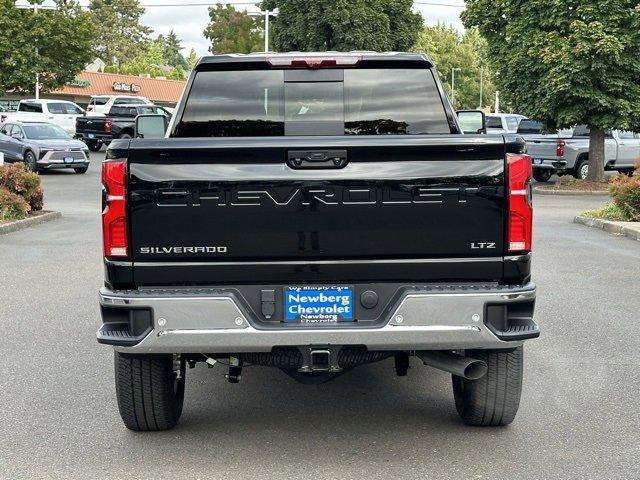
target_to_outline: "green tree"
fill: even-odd
[[[408,0],[263,0],[262,8],[270,9],[279,8],[279,15],[273,19],[273,44],[276,49],[283,51],[296,50],[303,51],[348,50],[406,51],[412,47],[422,27],[422,16],[412,11],[413,2]]]
[[[219,4],[208,9],[210,20],[203,33],[206,38],[212,42],[209,51],[216,54],[227,53],[249,53],[262,50],[263,46],[263,40],[262,32],[259,21],[249,16],[246,11],[237,11],[233,6],[229,5],[223,6]]]
[[[499,75],[496,80],[500,89],[508,91],[510,101],[515,108],[524,114],[542,121],[550,128],[564,128],[585,122],[590,127],[589,180],[604,181],[604,130],[611,129],[640,130],[640,55],[640,8],[638,0],[574,0],[570,2],[554,0],[502,0],[498,7],[493,0],[469,0],[462,18],[466,27],[477,26],[488,42],[491,61]]]
[[[144,14],[145,10],[140,4],[138,0],[91,0],[89,5],[97,32],[97,43],[96,48],[99,56],[108,64],[120,64],[131,60],[139,54],[141,45],[148,42],[148,35],[152,33],[151,29],[140,23],[140,17]]]
[[[189,54],[186,58],[186,67],[188,71],[191,71],[196,65],[199,59],[197,54],[194,48],[192,48]]]
[[[82,11],[77,2],[68,0],[56,0],[54,9],[43,9],[36,13],[32,10],[16,8],[13,0],[0,0],[0,57],[1,61],[0,74],[0,93],[12,90],[26,92],[35,92],[35,74],[39,74],[41,88],[44,92],[60,88],[73,79],[93,59],[94,53],[92,47],[94,38],[90,14]]]
[[[451,96],[451,77],[453,68],[460,69],[455,75],[455,109],[484,107],[490,104],[495,92],[491,70],[486,59],[486,43],[476,29],[469,29],[462,36],[455,28],[442,25],[423,27],[413,51],[426,53],[436,66],[441,80],[447,93]],[[480,85],[482,81],[482,101],[480,97]]]
[[[179,68],[183,69],[186,68],[186,62],[184,57],[181,52],[182,48],[181,41],[172,29],[167,36],[163,37],[162,50],[163,56],[167,64],[175,68]]]
[[[165,62],[161,47],[157,42],[152,42],[143,49],[133,58],[117,67],[117,73],[128,75],[135,75],[148,74],[152,77],[162,76],[166,76],[168,72],[163,69]]]

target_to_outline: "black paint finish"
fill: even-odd
[[[445,135],[395,138],[381,137],[353,137],[133,140],[129,150],[129,210],[134,284],[139,285],[193,285],[268,282],[415,281],[501,281],[503,274],[505,197],[504,158],[506,148],[517,149],[516,145],[505,145],[503,137]],[[349,163],[342,169],[296,170],[287,165],[288,150],[347,150]],[[129,275],[115,272],[121,267],[109,265],[108,277],[125,279]],[[492,248],[476,248],[480,244],[494,244]]]

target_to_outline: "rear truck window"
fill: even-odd
[[[489,128],[493,128],[502,129],[502,121],[501,117],[486,116],[486,127]]]
[[[447,134],[451,132],[444,107],[431,71],[427,69],[335,69],[315,82],[312,71],[298,70],[296,74],[284,70],[206,71],[197,73],[186,101],[183,115],[176,127],[173,137],[225,137],[248,136],[321,135],[402,135]]]
[[[24,102],[26,103],[20,103],[19,106],[18,111],[24,112],[39,113],[43,113],[42,107],[41,104],[35,103],[28,103]]]

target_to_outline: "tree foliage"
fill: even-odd
[[[115,73],[127,75],[149,75],[153,78],[160,77],[165,77],[175,80],[184,80],[186,77],[185,69],[181,66],[172,66],[166,57],[165,40],[167,38],[160,35],[155,41],[143,45],[136,56],[126,62],[119,65],[110,65],[104,70],[110,73]],[[187,62],[183,57],[183,62],[186,68]]]
[[[152,33],[151,29],[140,23],[140,17],[144,14],[145,10],[140,4],[138,0],[91,0],[89,5],[97,32],[97,44],[96,48],[99,56],[108,64],[119,64],[127,62],[138,55],[141,45],[148,41],[148,35]]]
[[[412,11],[413,2],[409,0],[264,0],[261,8],[272,9],[279,8],[279,15],[273,19],[273,44],[276,50],[283,51],[297,50],[301,51],[350,50],[405,51],[412,47],[422,27],[422,16]]]
[[[602,165],[604,146],[602,133],[604,129],[612,128],[640,130],[640,58],[640,2],[627,0],[501,0],[497,6],[494,0],[469,0],[462,18],[466,27],[477,26],[488,42],[491,61],[499,74],[497,82],[500,89],[508,91],[511,104],[522,113],[545,122],[548,126],[562,128],[585,122],[591,127],[592,138],[589,155],[591,180],[603,179]]]
[[[495,87],[493,83],[493,74],[486,57],[487,50],[486,41],[481,37],[476,29],[468,29],[462,36],[455,28],[442,25],[423,27],[413,50],[426,53],[436,66],[441,80],[447,93],[451,96],[451,76],[452,68],[460,68],[455,75],[455,108],[465,108],[469,109],[490,105],[495,94]],[[481,74],[482,76],[482,101],[480,97],[480,92]]]
[[[56,0],[56,9],[44,9],[36,13],[32,10],[16,8],[13,0],[0,0],[0,94],[10,90],[34,93],[36,73],[40,73],[40,82],[42,91],[46,92],[63,86],[74,78],[93,58],[93,30],[90,14],[82,11],[77,2],[69,0]]]
[[[159,35],[156,41],[159,44],[162,51],[162,55],[167,65],[177,68],[183,69],[186,68],[186,62],[184,57],[181,52],[182,48],[181,41],[172,29],[167,36]]]
[[[263,50],[263,36],[260,21],[248,15],[246,11],[239,11],[230,5],[223,6],[219,4],[208,9],[210,20],[204,31],[204,35],[211,43],[209,51],[216,54],[229,53],[249,53]]]
[[[186,62],[186,68],[189,72],[190,71],[195,67],[197,63],[199,58],[194,48],[191,48],[190,52],[187,56],[185,60]]]

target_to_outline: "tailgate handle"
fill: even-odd
[[[287,152],[287,164],[294,169],[313,169],[342,168],[348,164],[347,150],[292,150]]]

